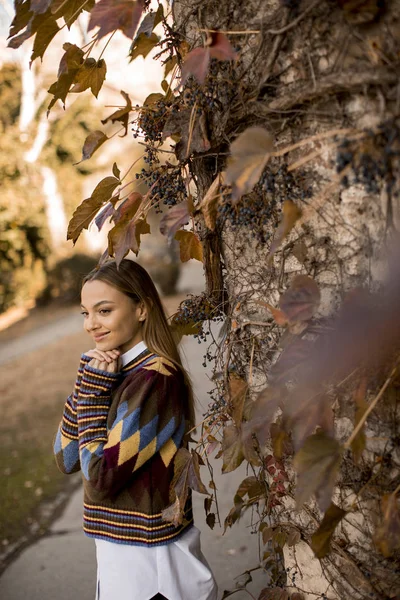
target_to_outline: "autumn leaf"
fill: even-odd
[[[98,130],[91,132],[86,138],[82,150],[82,158],[78,163],[74,163],[75,166],[86,160],[92,157],[93,154],[101,147],[103,143],[109,139],[102,131]]]
[[[173,239],[176,233],[182,226],[187,224],[193,211],[193,203],[189,200],[180,203],[174,206],[165,213],[160,222],[160,231],[162,234],[167,236],[169,241]]]
[[[75,79],[77,72],[82,67],[84,52],[74,44],[66,43],[62,46],[65,52],[60,61],[57,81],[52,84],[47,92],[54,96],[48,107],[48,113],[55,104],[57,100],[61,100],[65,108],[65,102],[71,86]]]
[[[136,192],[132,192],[119,206],[117,210],[117,221],[122,218],[127,218],[125,219],[130,220],[134,218],[143,202],[143,197],[140,193]]]
[[[290,200],[285,200],[283,204],[283,217],[281,222],[277,230],[273,241],[270,248],[268,258],[269,262],[272,258],[272,257],[279,247],[284,238],[288,235],[302,214],[301,210],[295,203]]]
[[[312,536],[311,547],[316,557],[320,559],[326,556],[330,550],[330,543],[335,530],[337,526],[346,514],[346,512],[332,502],[326,511],[322,520],[317,530]]]
[[[249,476],[242,481],[239,486],[237,490],[235,495],[243,499],[247,494],[249,502],[254,502],[260,499],[260,497],[265,491],[260,481],[254,476]]]
[[[100,121],[104,124],[110,121],[113,123],[117,122],[121,122],[125,128],[125,132],[124,135],[127,135],[128,130],[129,118],[130,113],[132,110],[132,106],[130,98],[128,94],[122,90],[120,92],[124,99],[126,103],[125,107],[119,109],[113,113],[108,117]]]
[[[155,33],[152,33],[149,38],[145,33],[141,33],[134,41],[131,45],[129,52],[130,61],[132,61],[139,56],[143,56],[144,59],[155,46],[159,43],[160,39]]]
[[[226,425],[223,430],[223,439],[222,443],[223,461],[222,472],[225,473],[230,472],[238,468],[243,461],[244,457],[241,435],[241,430],[235,425]]]
[[[297,275],[291,282],[289,287],[280,298],[279,305],[287,320],[293,323],[310,320],[319,306],[321,296],[319,288],[315,280],[305,275]]]
[[[183,519],[183,513],[190,488],[191,489],[198,492],[204,494],[208,493],[200,477],[199,458],[198,454],[194,450],[190,451],[184,448],[180,448],[175,456],[174,463],[174,475],[170,487],[170,499],[176,498],[173,504],[173,508],[169,507],[163,511],[163,519],[176,524],[181,524]]]
[[[57,23],[55,18],[50,15],[45,14],[48,15],[38,28],[34,41],[32,53],[30,59],[31,64],[37,57],[43,58],[44,54],[52,40],[60,29]],[[44,14],[39,16],[45,16]]]
[[[211,58],[214,58],[223,61],[229,61],[236,58],[236,54],[231,45],[227,37],[223,34],[219,32],[213,32],[206,47],[196,48],[187,54],[182,65],[181,82],[183,86],[190,75],[194,76],[200,84],[204,83],[208,70]]]
[[[231,374],[229,378],[229,393],[227,399],[229,403],[228,413],[230,414],[234,422],[239,427],[243,419],[243,414],[244,406],[248,391],[248,385],[246,381],[234,374]]]
[[[189,231],[180,230],[174,235],[175,239],[179,242],[180,248],[180,258],[182,262],[186,262],[190,259],[195,259],[203,263],[203,251],[201,242],[197,235],[193,232]]]
[[[331,498],[341,460],[342,448],[337,440],[329,436],[324,432],[320,431],[307,438],[303,445],[294,457],[294,465],[297,471],[297,481],[296,492],[297,506],[300,508],[314,493],[321,512],[325,512],[331,504]]]
[[[137,221],[131,220],[131,216],[127,214],[117,222],[117,224],[108,232],[108,238],[109,256],[114,256],[118,267],[122,260],[131,250],[137,255],[139,251],[141,239],[140,238],[141,235],[150,233],[150,227],[144,218]]]
[[[138,29],[135,37],[135,41],[140,34],[145,34],[149,38],[154,28],[161,22],[164,17],[164,10],[162,4],[159,4],[157,11],[152,10],[146,14],[141,23]]]
[[[231,145],[230,150],[230,155],[226,172],[225,183],[232,186],[232,201],[237,202],[241,196],[250,192],[259,180],[264,168],[268,161],[273,147],[273,139],[270,133],[261,127],[250,127],[240,134]]]
[[[215,524],[216,520],[216,516],[215,513],[209,513],[206,518],[206,522],[208,526],[212,529],[214,529]]]
[[[97,185],[90,198],[83,201],[74,212],[68,226],[67,236],[67,240],[71,239],[74,245],[83,229],[87,229],[101,207],[106,202],[110,199],[116,187],[120,184],[120,180],[115,177],[110,177],[105,178]]]
[[[114,216],[116,211],[115,210],[113,204],[110,202],[106,204],[106,205],[101,212],[97,215],[95,219],[95,223],[98,229],[100,232],[104,224],[107,219]]]
[[[93,58],[87,58],[76,74],[74,86],[71,88],[70,93],[79,93],[84,91],[89,88],[95,97],[97,98],[99,92],[105,80],[107,70],[105,61],[102,59],[97,61]]]
[[[215,228],[217,217],[217,209],[218,205],[221,195],[219,190],[225,177],[225,173],[220,173],[216,177],[204,196],[199,205],[198,209],[203,213],[205,224],[212,232]]]
[[[97,33],[97,40],[118,29],[122,31],[128,38],[132,39],[135,33],[141,17],[143,9],[143,4],[142,0],[100,0],[92,10],[88,27],[88,32],[96,27],[100,27]]]
[[[15,14],[11,24],[8,38],[12,38],[15,36],[32,22],[33,14],[29,0],[24,2],[14,2],[14,8]],[[31,34],[31,27],[28,27],[28,38]],[[9,42],[9,47],[19,47],[17,46],[11,46]]]
[[[255,434],[261,446],[264,446],[270,438],[270,425],[280,405],[282,398],[282,390],[271,387],[265,387],[258,395],[253,403],[249,422],[246,425],[246,433],[249,435]]]
[[[387,494],[382,497],[381,503],[382,519],[375,532],[374,539],[376,545],[381,553],[386,557],[390,557],[396,550],[400,549],[400,509],[399,500],[396,493]]]

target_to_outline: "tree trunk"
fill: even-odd
[[[249,321],[263,321],[270,315],[254,302],[258,299],[275,307],[281,294],[297,274],[306,274],[316,279],[323,294],[319,317],[328,317],[338,308],[346,292],[360,286],[373,287],[382,280],[385,268],[384,253],[387,235],[397,222],[399,213],[398,172],[391,175],[397,182],[378,190],[374,182],[374,163],[362,163],[375,132],[387,131],[378,127],[398,116],[400,105],[399,67],[400,33],[400,0],[394,0],[384,9],[379,1],[355,2],[345,0],[303,1],[256,1],[174,0],[173,9],[176,29],[193,47],[204,44],[208,30],[221,30],[240,51],[236,64],[222,64],[214,105],[207,115],[211,145],[210,152],[193,160],[199,200],[203,198],[215,177],[225,167],[223,157],[219,162],[210,157],[227,154],[230,142],[248,126],[262,126],[273,135],[276,152],[267,166],[267,178],[240,202],[223,224],[221,233],[210,232],[202,223],[208,291],[215,298],[227,294],[226,311],[234,324],[227,341],[233,351],[228,353],[237,370],[249,374],[250,361],[253,392],[262,388],[269,377],[269,369],[280,350],[281,335],[275,327],[267,337],[265,326],[247,326]],[[318,561],[309,548],[311,536],[321,521],[321,514],[313,503],[297,514],[290,500],[270,517],[276,523],[289,522],[299,527],[302,541],[293,548],[284,547],[286,567],[298,566],[298,573],[289,590],[301,589],[307,598],[370,599],[394,598],[400,591],[399,569],[395,558],[382,558],[371,539],[379,516],[379,500],[383,493],[393,492],[400,456],[392,442],[396,434],[400,398],[395,394],[379,413],[379,418],[368,423],[368,445],[357,468],[345,458],[335,496],[353,507],[336,532],[330,555]],[[303,212],[295,228],[270,260],[271,243],[281,218],[283,201],[292,200]],[[335,408],[337,438],[347,440],[353,428],[354,411],[343,396]],[[364,488],[378,460],[384,462],[376,487]],[[349,149],[358,165],[358,179],[342,155]],[[262,204],[264,212],[260,223],[256,214]],[[245,204],[249,212],[239,213]]]

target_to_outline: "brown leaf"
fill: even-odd
[[[180,448],[175,456],[174,463],[174,476],[170,486],[170,499],[176,497],[173,507],[168,507],[170,512],[163,511],[163,519],[170,521],[173,517],[175,525],[182,523],[183,516],[183,512],[190,488],[202,494],[208,494],[207,490],[202,482],[200,477],[199,460],[198,454],[194,450],[190,451],[184,448]]]
[[[105,178],[97,185],[90,198],[83,201],[74,212],[68,226],[67,236],[67,240],[71,239],[74,245],[83,229],[87,229],[101,207],[106,202],[110,199],[115,189],[120,183],[119,179],[110,176]]]
[[[292,547],[296,545],[300,542],[301,538],[301,536],[299,530],[293,527],[289,531],[287,539],[287,546]]]
[[[305,275],[297,275],[292,281],[289,287],[280,298],[279,302],[279,306],[290,322],[294,323],[303,321],[307,321],[312,318],[319,305],[321,296],[319,288],[315,280]]]
[[[101,120],[102,124],[106,124],[109,120],[112,123],[117,122],[121,122],[125,128],[125,132],[124,135],[127,135],[128,130],[129,118],[130,113],[132,110],[132,106],[130,98],[128,94],[121,89],[121,94],[125,100],[126,106],[119,109],[110,115],[110,116],[103,120]]]
[[[216,520],[216,516],[215,513],[209,513],[206,518],[206,522],[208,526],[212,529],[214,528]]]
[[[244,503],[243,499],[239,497],[235,496],[234,501],[234,505],[231,509],[224,521],[224,534],[228,527],[232,527],[233,524],[240,518],[242,511]]]
[[[208,46],[210,50],[210,56],[221,61],[228,61],[236,59],[237,55],[228,39],[224,33],[218,32],[211,32],[211,42]]]
[[[88,27],[88,32],[97,26],[99,28],[97,35],[98,40],[119,28],[128,38],[132,39],[135,33],[141,17],[143,9],[143,2],[140,0],[100,0],[91,11],[90,19]]]
[[[291,593],[290,600],[305,600],[305,598],[303,594],[296,592],[292,594]]]
[[[259,393],[253,404],[250,421],[246,425],[246,433],[255,434],[261,446],[264,446],[270,438],[270,425],[280,405],[282,397],[282,391],[279,389],[268,387]]]
[[[150,233],[150,227],[144,218],[137,221],[132,220],[129,214],[121,218],[118,222],[110,231],[108,235],[109,249],[109,255],[114,256],[118,267],[122,260],[129,252],[131,249],[137,256],[140,246],[140,236],[144,234]]]
[[[13,38],[31,22],[33,17],[34,16],[30,6],[30,2],[26,1],[27,2],[15,2],[14,5],[15,14],[11,24],[9,34],[9,38]],[[28,27],[29,31],[28,32],[28,38],[31,34],[32,27]],[[9,47],[15,47],[9,45]]]
[[[172,523],[176,527],[182,524],[184,513],[183,514],[184,509],[181,505],[179,498],[177,497],[173,504],[170,505],[162,511],[162,518],[164,521]]]
[[[273,532],[273,528],[269,526],[265,523],[262,523],[262,526],[264,527],[260,527],[260,531],[262,532],[262,538],[264,545],[270,540],[272,539]]]
[[[180,230],[174,235],[175,239],[179,242],[180,246],[180,258],[182,262],[186,262],[190,259],[195,259],[203,263],[203,251],[201,242],[197,235],[194,232],[182,230]]]
[[[243,414],[244,406],[248,391],[248,386],[247,382],[233,373],[229,376],[229,392],[227,400],[230,402],[230,408],[228,408],[228,412],[231,416],[235,424],[239,427],[243,419]]]
[[[143,56],[145,58],[158,43],[159,43],[160,39],[155,33],[152,33],[149,38],[145,33],[140,33],[131,45],[129,53],[130,61],[131,62],[139,56]]]
[[[326,511],[324,516],[318,528],[312,537],[311,547],[316,557],[320,559],[326,556],[330,550],[330,542],[337,526],[346,514],[346,511],[340,508],[332,502]]]
[[[396,493],[383,495],[381,502],[382,518],[380,523],[376,530],[374,538],[375,543],[381,553],[386,557],[390,557],[394,552],[400,548],[400,507],[399,500]]]
[[[57,81],[50,86],[48,92],[54,96],[48,107],[48,113],[55,104],[57,100],[61,100],[64,106],[67,95],[78,71],[82,65],[84,53],[80,48],[73,44],[66,43],[62,46],[65,52],[60,61]]]
[[[82,157],[80,162],[74,164],[76,165],[88,159],[89,159],[104,142],[109,139],[102,131],[98,130],[90,133],[85,140],[82,150]]]
[[[330,506],[332,494],[341,460],[342,449],[337,440],[328,436],[323,432],[319,432],[307,438],[303,445],[294,457],[294,465],[297,471],[297,479],[296,494],[297,504],[299,508],[314,494],[321,511],[325,511]]]
[[[244,498],[247,494],[249,501],[257,501],[263,493],[264,491],[262,484],[258,480],[255,476],[249,476],[242,481],[239,486],[236,492],[236,496]]]
[[[136,34],[135,39],[142,33],[150,37],[151,34],[154,28],[160,23],[164,16],[164,11],[163,7],[160,3],[156,12],[152,10],[147,13],[140,24]]]
[[[53,39],[60,29],[57,24],[56,19],[47,13],[44,15],[38,15],[42,17],[46,17],[37,30],[30,59],[31,64],[38,57],[42,58],[49,45]]]
[[[129,220],[133,219],[136,215],[143,202],[143,197],[140,193],[136,192],[132,192],[127,199],[122,202],[119,206],[117,210],[117,220],[124,218]]]
[[[354,426],[355,428],[363,417],[368,407],[367,401],[365,401],[367,389],[367,379],[364,377],[359,384],[354,392],[353,397],[356,409],[355,414]],[[351,443],[351,447],[355,463],[358,463],[361,457],[366,445],[365,427],[363,426]]]
[[[204,500],[204,508],[206,515],[208,515],[211,509],[212,503],[212,497],[206,497]]]
[[[177,157],[183,159],[193,153],[203,153],[209,150],[211,146],[209,141],[204,123],[204,115],[197,115],[195,111],[191,108],[186,108],[178,112],[170,114],[166,121],[163,130],[163,139],[174,136],[179,136],[180,140],[177,144],[175,150]]]
[[[275,458],[279,460],[284,456],[293,454],[293,448],[287,431],[283,428],[279,422],[271,423],[270,430],[271,441],[273,453]]]
[[[270,248],[268,258],[269,262],[272,258],[272,257],[277,250],[283,240],[290,232],[299,218],[301,217],[302,213],[301,209],[294,203],[290,200],[285,200],[283,204],[283,217],[281,222],[277,230],[273,241]]]
[[[184,225],[188,224],[193,210],[193,204],[189,201],[184,201],[174,206],[164,214],[160,222],[160,231],[162,234],[167,236],[169,241],[173,239],[177,231]]]
[[[327,394],[322,391],[316,392],[314,388],[304,388],[297,389],[297,393],[290,396],[286,402],[284,410],[284,414],[290,422],[294,447],[298,449],[306,438],[313,433],[318,425],[329,436],[333,435],[333,416],[332,403]]]
[[[202,211],[204,218],[205,224],[212,232],[215,228],[217,216],[217,207],[221,196],[219,190],[220,187],[224,178],[224,174],[220,173],[214,180],[210,187],[201,201],[198,207],[198,209]]]
[[[242,463],[244,459],[243,446],[241,436],[241,430],[235,425],[225,425],[223,429],[223,438],[222,443],[223,461],[222,472],[225,473],[235,470]]]
[[[97,61],[93,58],[87,58],[78,71],[75,77],[75,85],[71,88],[70,93],[79,93],[84,91],[89,88],[95,97],[97,98],[99,92],[105,80],[107,68],[104,59]]]
[[[226,172],[225,183],[232,186],[232,201],[238,201],[242,195],[249,193],[259,180],[264,168],[268,161],[273,147],[273,139],[270,133],[266,130],[260,127],[250,127],[238,136],[231,145],[230,150],[231,155],[228,161],[228,166]]]

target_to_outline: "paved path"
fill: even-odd
[[[0,599],[6,600],[94,600],[94,595],[96,571],[93,541],[85,537],[81,530],[82,508],[82,491],[80,487],[73,495],[64,513],[52,526],[49,535],[41,539],[24,551],[15,562],[11,564],[0,579]],[[222,530],[217,524],[212,532],[205,523],[203,504],[204,496],[194,493],[194,508],[196,523],[202,533],[202,544],[204,553],[211,565],[218,581],[221,598],[223,589],[232,589],[235,584],[233,578],[248,568],[255,567],[258,563],[258,555],[256,537],[250,533],[246,519],[227,531],[226,535],[222,535]],[[199,344],[192,338],[186,338],[182,349],[190,369],[198,404],[197,409],[200,421],[208,403],[207,391],[211,388],[208,371],[202,367],[205,344]],[[233,497],[238,485],[246,475],[243,469],[239,469],[232,474],[221,475],[221,461],[215,461],[214,472],[217,486],[220,511],[223,520],[232,506]],[[254,598],[258,597],[260,589],[266,585],[265,577],[259,571],[254,574],[255,582],[248,589],[253,590]],[[62,329],[55,328],[52,324],[52,333],[44,331],[40,337],[31,343],[43,343],[48,336],[63,336]],[[71,328],[76,326],[75,316],[63,322],[64,333],[71,333]],[[21,353],[28,348],[26,340],[21,339],[22,346],[14,345],[14,352]],[[241,591],[233,596],[237,600],[248,600],[251,596]],[[209,480],[208,470],[202,466],[202,476],[207,486]],[[9,355],[11,343],[8,347],[7,358]]]

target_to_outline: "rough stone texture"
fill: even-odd
[[[268,321],[269,313],[254,302],[257,298],[276,306],[280,295],[296,274],[308,274],[318,282],[322,296],[318,317],[329,317],[340,305],[346,292],[362,285],[376,290],[386,274],[385,252],[392,218],[395,224],[399,213],[399,198],[388,198],[384,190],[374,194],[352,180],[346,190],[339,184],[346,171],[337,174],[334,163],[339,139],[354,139],[360,154],[369,146],[363,139],[365,127],[375,131],[378,124],[392,118],[399,111],[398,59],[400,32],[400,1],[391,2],[385,11],[366,23],[355,22],[363,13],[348,14],[336,1],[302,2],[298,11],[289,12],[279,1],[226,2],[179,0],[173,3],[176,27],[191,45],[200,45],[207,29],[262,32],[229,38],[239,47],[240,57],[234,71],[236,91],[234,100],[220,96],[220,110],[224,117],[210,153],[226,152],[230,141],[248,126],[261,125],[273,133],[278,151],[304,140],[296,149],[271,158],[268,167],[275,172],[284,164],[293,176],[295,190],[283,186],[272,195],[264,191],[264,202],[278,201],[264,228],[266,243],[258,243],[247,230],[225,225],[222,231],[211,232],[203,227],[209,293],[215,296],[222,288],[218,260],[221,251],[228,312],[233,325],[225,341],[232,350],[221,359],[246,368],[252,361],[251,377],[255,391],[266,382],[269,367],[280,353],[281,332],[275,327],[249,326],[249,322]],[[379,513],[379,498],[384,490],[392,492],[400,457],[393,451],[391,468],[383,468],[378,490],[372,488],[360,498],[355,498],[373,470],[378,457],[384,455],[387,440],[395,435],[400,403],[397,396],[368,421],[366,450],[358,467],[345,458],[335,496],[350,508],[355,500],[357,508],[338,527],[331,555],[320,561],[314,558],[306,543],[302,542],[295,550],[285,551],[285,559],[289,565],[298,564],[300,574],[295,582],[311,600],[326,591],[328,598],[374,599],[395,597],[400,591],[400,582],[394,559],[383,559],[376,551],[371,538]],[[279,205],[289,196],[303,209],[303,215],[290,235],[281,245],[270,265],[267,260],[271,241],[280,218]],[[212,158],[197,159],[193,167],[197,179],[199,200],[203,197],[216,174],[224,166]],[[335,406],[338,436],[347,439],[353,427],[354,409],[344,393]],[[297,522],[307,542],[322,517],[311,504],[301,518],[290,509],[289,521]],[[303,260],[292,254],[296,245],[301,244]],[[211,131],[217,118],[213,114],[208,116]],[[255,191],[244,200],[250,204],[259,192]],[[377,11],[377,2],[369,2],[364,4]],[[312,194],[300,194],[305,188],[311,188]],[[326,132],[338,129],[337,136]],[[226,67],[225,76],[233,73]]]

